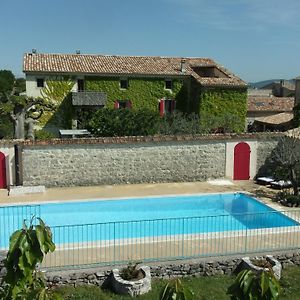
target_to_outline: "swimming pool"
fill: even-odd
[[[15,230],[19,228],[25,215],[28,220],[34,214],[41,217],[53,230],[55,244],[79,243],[97,240],[113,240],[126,239],[201,233],[234,231],[250,229],[296,226],[300,225],[296,221],[265,205],[248,195],[240,193],[229,193],[228,194],[184,195],[122,199],[63,202],[43,204],[31,207],[33,211],[29,209],[25,210],[26,214],[24,215],[24,206],[4,207],[0,210],[0,238],[1,248],[8,246],[8,236]]]

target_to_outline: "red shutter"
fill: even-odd
[[[159,103],[159,108],[160,116],[163,116],[165,111],[165,103],[164,99],[161,99]]]
[[[174,112],[176,106],[176,102],[174,99],[171,103],[171,112]]]
[[[129,109],[133,108],[132,107],[132,103],[129,99],[126,103],[126,107]]]
[[[114,103],[114,109],[119,109],[119,102],[116,100]]]

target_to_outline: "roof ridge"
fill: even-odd
[[[37,55],[35,56],[42,55],[57,55],[76,56],[92,56],[111,57],[117,57],[136,58],[148,58],[177,59],[196,59],[211,60],[215,62],[213,58],[208,57],[190,56],[168,56],[148,55],[133,55],[113,54],[99,54],[91,53],[93,54],[81,53],[80,54],[74,53],[39,53],[25,52],[24,55]]]

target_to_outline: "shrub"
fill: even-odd
[[[46,140],[55,138],[56,136],[52,133],[48,131],[41,129],[43,130],[36,130],[35,133],[35,139],[38,140]]]
[[[141,272],[137,267],[139,263],[139,262],[134,263],[130,262],[126,268],[121,269],[120,274],[121,278],[123,278],[125,280],[129,280],[136,279],[141,277]]]
[[[238,274],[234,283],[227,289],[227,294],[231,295],[231,300],[275,300],[279,299],[280,288],[280,284],[271,271],[267,271],[257,272],[250,270],[243,270]]]
[[[7,139],[13,138],[14,129],[13,128],[13,124],[10,118],[6,115],[1,115],[0,113],[0,139],[4,138]]]
[[[5,265],[7,272],[2,281],[4,288],[0,296],[3,300],[30,299],[38,299],[42,300],[49,299],[46,285],[43,274],[39,271],[37,271],[37,264],[42,262],[44,257],[48,252],[52,252],[55,250],[55,246],[52,240],[52,234],[50,228],[39,218],[39,225],[33,225],[33,217],[28,228],[24,220],[23,228],[14,232],[10,238],[9,250],[5,261]]]
[[[160,119],[158,113],[152,111],[146,110],[139,110],[121,109],[117,110],[104,108],[105,109],[100,109],[96,112],[88,123],[88,128],[93,135],[98,136],[126,136],[149,135],[153,135],[157,133]]]
[[[175,112],[169,115],[164,116],[160,121],[160,128],[159,133],[165,135],[191,134],[198,134],[203,132],[203,131],[200,125],[200,121],[198,115],[194,113],[190,114],[185,114],[181,112],[175,111]]]
[[[277,193],[273,200],[276,202],[278,202],[286,206],[299,206],[300,204],[300,195],[295,195],[290,193],[286,191],[281,191]]]
[[[183,285],[182,281],[178,278],[177,278],[168,282],[163,289],[161,295],[160,300],[190,300],[194,299],[194,293],[189,289]]]

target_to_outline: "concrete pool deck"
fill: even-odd
[[[253,193],[261,192],[262,194],[275,192],[270,189],[256,184],[251,180],[248,181],[227,181],[233,184],[230,185],[218,185],[205,182],[166,183],[140,184],[109,185],[99,186],[66,187],[45,188],[47,189],[44,193],[40,193],[16,195],[8,195],[7,190],[0,190],[0,204],[29,203],[36,202],[61,201],[87,199],[102,199],[124,197],[133,197],[159,195],[185,194],[206,193],[233,192],[241,191]]]

